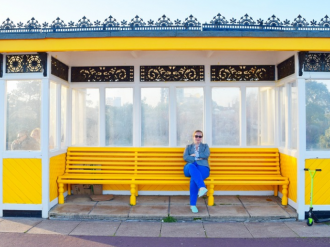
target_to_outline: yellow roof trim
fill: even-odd
[[[0,40],[0,53],[30,52],[49,52],[54,51],[58,52],[71,51],[118,51],[141,50],[147,51],[164,50],[231,50],[288,51],[330,51],[330,38],[284,38],[262,37],[173,37],[104,37],[100,38],[67,38],[63,39],[55,38],[40,39]]]

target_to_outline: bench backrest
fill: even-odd
[[[247,175],[251,174],[256,175],[280,175],[279,152],[277,148],[212,148],[211,151],[211,155],[209,159],[209,163],[212,171],[211,172],[212,175]]]
[[[106,147],[102,148],[96,147],[68,147],[67,156],[66,173],[123,174],[166,175],[183,175],[183,167],[186,163],[183,159],[183,154],[184,148],[124,148]],[[246,175],[250,174],[257,175],[279,175],[280,173],[278,149],[274,148],[211,148],[211,155],[209,159],[209,163],[211,168],[211,175]]]

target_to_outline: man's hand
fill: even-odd
[[[195,157],[197,155],[194,154],[189,155]]]

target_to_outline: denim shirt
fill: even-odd
[[[208,160],[208,159],[210,155],[210,150],[208,145],[203,143],[200,143],[199,148],[199,160],[196,160],[197,164],[202,166],[206,166],[209,167]],[[193,143],[191,144],[186,146],[183,156],[183,158],[187,163],[187,164],[196,162],[195,161],[195,157],[190,155],[195,153],[195,144]]]

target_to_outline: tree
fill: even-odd
[[[310,81],[306,83],[306,146],[307,150],[319,149],[323,147],[330,146],[327,143],[327,137],[326,130],[329,128],[330,124],[329,112],[330,108],[330,93],[328,89],[326,84],[316,81]]]
[[[18,132],[24,130],[30,133],[34,128],[40,128],[41,118],[41,81],[21,81],[15,82],[10,80],[7,85],[8,88],[14,88],[7,91],[7,106],[6,137],[7,149],[10,149],[10,143],[15,140]]]

